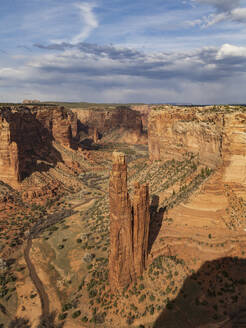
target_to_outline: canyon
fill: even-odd
[[[115,108],[100,109],[96,108],[92,109],[83,109],[83,110],[74,108],[70,109],[77,115],[79,122],[79,126],[90,135],[93,135],[95,127],[99,135],[103,136],[109,134],[112,130],[117,131],[118,138],[123,142],[134,144],[140,144],[147,143],[147,136],[143,132],[143,117],[144,115],[139,112],[125,106],[119,106]]]
[[[58,104],[27,104],[0,107],[0,263],[0,324],[8,325],[15,317],[29,321],[32,327],[37,328],[44,301],[48,314],[57,311],[56,324],[63,324],[64,328],[101,326],[110,327],[222,327],[238,327],[246,322],[246,317],[243,310],[246,293],[244,272],[246,260],[246,195],[245,191],[246,177],[246,108],[242,106],[183,106],[161,105],[93,106],[87,108],[63,107]],[[28,270],[37,272],[33,281]],[[37,293],[35,279],[42,291]]]

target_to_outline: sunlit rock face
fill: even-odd
[[[11,140],[10,125],[2,116],[0,119],[0,141],[1,139],[0,146],[0,172],[1,180],[4,180],[6,183],[14,185],[20,181],[19,169],[18,148],[17,143]]]
[[[151,160],[161,160],[180,159],[183,154],[187,152],[191,152],[197,154],[201,163],[212,168],[221,168],[223,172],[221,182],[227,184],[232,185],[240,191],[246,187],[246,113],[238,109],[228,111],[223,109],[219,112],[213,111],[212,108],[179,108],[167,107],[160,110],[152,110],[149,116],[148,134],[149,154]]]
[[[150,160],[168,160],[173,158],[180,159],[184,153],[191,152],[199,154],[200,160],[205,164],[212,167],[218,166],[221,162],[221,141],[223,125],[223,117],[218,114],[211,114],[203,115],[191,110],[163,110],[159,111],[152,110],[149,119],[149,125],[148,129],[149,133],[149,144]]]

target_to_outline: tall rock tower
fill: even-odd
[[[136,277],[142,274],[145,267],[147,259],[149,226],[150,219],[149,208],[149,194],[147,185],[140,186],[139,184],[135,183],[135,194],[132,207],[127,188],[127,167],[124,154],[116,152],[113,155],[113,166],[110,177],[109,184],[110,225],[110,245],[109,268],[109,279],[112,290],[128,286],[131,282],[136,280]]]
[[[133,251],[135,271],[138,276],[142,275],[143,272],[146,267],[147,262],[148,250],[148,246],[149,228],[150,222],[149,199],[149,190],[148,185],[144,184],[145,185],[140,185],[139,183],[135,183],[135,186],[133,202]]]
[[[18,152],[18,148],[16,143],[11,140],[11,135],[10,126],[8,122],[4,118],[0,117],[0,141],[1,139],[0,148],[0,178],[10,185],[15,186],[20,180],[19,167]]]
[[[133,243],[132,223],[131,204],[127,189],[127,167],[124,154],[115,152],[113,155],[113,166],[109,182],[109,193],[110,215],[110,245],[109,268],[109,277],[112,288],[121,288],[126,286],[132,282],[135,278],[132,243]]]

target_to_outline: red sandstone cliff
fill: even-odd
[[[151,160],[169,160],[173,158],[178,159],[186,152],[192,152],[198,155],[201,163],[213,168],[222,168],[222,174],[221,182],[228,184],[242,190],[246,188],[246,136],[245,132],[246,122],[246,113],[239,108],[229,110],[222,107],[221,110],[215,111],[212,107],[202,108],[182,108],[166,106],[162,109],[152,110],[149,117],[149,125],[148,130],[149,136],[148,140],[149,144],[149,155]]]
[[[221,153],[221,140],[223,124],[223,117],[217,113],[201,114],[196,110],[191,108],[185,109],[175,109],[166,107],[164,110],[152,110],[149,117],[149,124],[148,128],[149,138],[149,154],[151,160],[169,160],[173,158],[180,159],[184,153],[191,152],[199,154],[201,162],[211,167],[216,167],[222,162]]]

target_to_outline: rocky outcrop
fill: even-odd
[[[97,128],[94,128],[93,138],[93,142],[96,143],[98,142],[99,138],[99,134]]]
[[[36,104],[40,103],[40,100],[35,99],[33,100],[25,99],[25,101],[24,99],[22,103],[25,104]]]
[[[52,166],[56,165],[57,161],[62,161],[60,154],[53,147],[52,142],[55,141],[66,147],[72,147],[74,140],[73,136],[77,135],[77,118],[75,114],[61,107],[26,106],[12,107],[4,107],[0,108],[0,134],[1,138],[0,153],[0,180],[14,186],[34,171],[42,171],[47,170]]]
[[[135,272],[137,276],[141,276],[143,272],[146,268],[148,252],[148,244],[149,230],[150,220],[149,203],[150,205],[149,198],[149,189],[147,184],[141,185],[136,182],[135,184],[133,202],[133,252]]]
[[[131,109],[123,106],[112,109],[72,109],[73,112],[77,114],[81,129],[85,131],[91,136],[93,137],[94,129],[96,128],[99,134],[103,136],[113,131],[117,131],[117,133],[122,140],[124,142],[132,144],[138,143],[142,144],[147,143],[147,138],[143,131],[141,114],[138,112]]]
[[[142,274],[146,265],[148,246],[148,237],[150,216],[149,213],[149,198],[147,185],[141,186],[138,184],[135,185],[135,195],[132,207],[127,188],[127,167],[124,154],[120,153],[113,153],[113,166],[109,182],[110,225],[110,245],[109,268],[109,277],[112,290],[116,290],[128,286],[132,281],[136,280],[136,277]]]
[[[11,141],[10,125],[4,118],[0,118],[0,141],[1,139],[0,148],[0,171],[1,179],[5,181],[6,183],[14,185],[20,181],[19,166],[18,151],[18,147],[15,141]]]
[[[61,111],[61,108],[55,108],[57,109],[53,110],[52,117],[52,134],[54,139],[58,142],[65,146],[70,147],[74,146],[73,145],[73,138],[75,138],[77,134],[77,116],[70,111],[63,109]]]
[[[109,278],[112,289],[115,288],[124,287],[130,284],[135,278],[135,274],[133,256],[133,251],[132,247],[133,243],[132,220],[131,203],[127,189],[127,167],[124,154],[120,153],[113,153],[113,165],[109,183],[109,194],[110,216],[110,245],[109,268]]]

